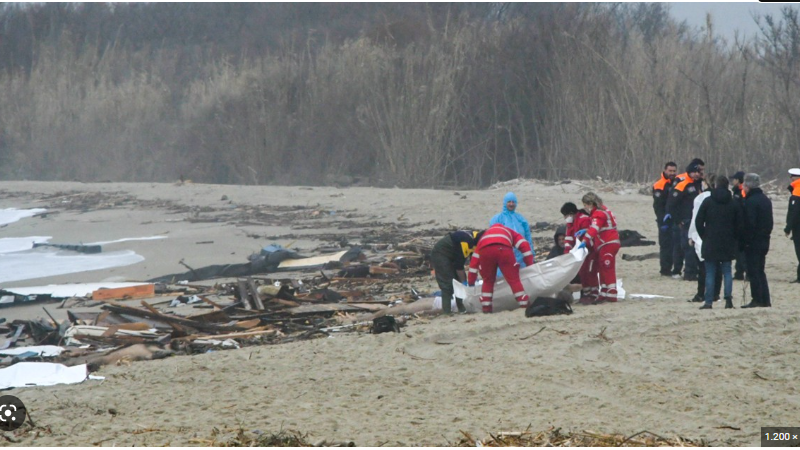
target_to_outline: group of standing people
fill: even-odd
[[[766,256],[769,251],[773,222],[772,201],[762,192],[760,176],[754,173],[737,172],[729,178],[722,176],[705,176],[705,163],[699,158],[693,160],[682,174],[676,174],[677,166],[673,161],[665,164],[661,177],[653,186],[653,206],[659,231],[660,259],[660,275],[681,279],[682,268],[684,280],[698,282],[697,293],[691,301],[703,302],[701,309],[710,309],[722,290],[726,308],[732,308],[732,279],[746,279],[750,281],[751,301],[742,308],[771,307],[771,298],[765,270]],[[792,180],[789,189],[792,193],[785,234],[793,239],[798,260],[797,277],[793,282],[800,282],[800,169],[792,169],[788,172]],[[732,260],[737,260],[734,274]]]

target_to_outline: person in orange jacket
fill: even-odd
[[[520,279],[519,272],[520,266],[516,259],[514,249],[520,250],[527,267],[535,264],[531,246],[523,236],[515,231],[500,224],[495,224],[478,235],[478,240],[470,262],[468,277],[468,286],[474,286],[479,272],[483,280],[482,291],[480,300],[483,313],[492,313],[492,300],[498,267],[511,288],[516,299],[521,308],[526,308],[530,298],[525,292]]]
[[[677,163],[670,161],[665,164],[659,180],[654,183],[652,188],[653,196],[653,208],[656,216],[656,220],[658,228],[658,235],[660,267],[660,274],[663,276],[671,276],[673,267],[673,240],[672,231],[669,225],[663,224],[663,220],[666,213],[666,206],[670,190],[673,187],[677,171]]]
[[[790,196],[785,229],[784,228],[785,235],[793,240],[794,248],[798,262],[796,277],[791,283],[800,283],[800,168],[791,168],[789,172],[791,183],[787,189],[791,192]]]
[[[582,243],[592,250],[592,267],[589,277],[599,277],[599,294],[593,304],[617,301],[617,290],[615,264],[616,256],[620,248],[620,240],[616,225],[616,220],[612,212],[605,207],[600,197],[591,192],[584,195],[582,199],[584,207],[591,215],[592,223],[582,239]]]

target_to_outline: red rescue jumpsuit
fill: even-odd
[[[578,274],[582,286],[581,293],[581,298],[588,302],[596,300],[598,296],[599,284],[596,271],[592,274],[593,258],[592,249],[587,246],[588,254],[584,261]],[[591,216],[583,210],[578,210],[574,217],[572,223],[567,224],[567,237],[565,239],[565,253],[568,253],[574,245],[577,233],[583,230],[584,234],[592,224]],[[581,238],[577,238],[579,242]]]
[[[587,259],[591,259],[590,269],[588,271],[588,278],[596,281],[599,276],[599,293],[597,297],[597,302],[617,302],[617,294],[615,264],[616,256],[620,248],[619,234],[616,228],[616,221],[613,213],[604,206],[600,206],[591,213],[591,225],[582,240],[592,251]]]
[[[519,264],[516,260],[513,248],[517,248],[522,253],[524,263],[528,266],[534,265],[534,259],[530,245],[522,235],[500,224],[496,224],[487,229],[476,246],[470,264],[468,279],[469,286],[474,286],[479,271],[483,280],[481,299],[482,312],[487,313],[492,313],[492,298],[498,267],[511,288],[520,307],[524,308],[528,305],[529,297],[525,292],[519,277]]]

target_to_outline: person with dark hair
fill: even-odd
[[[696,224],[697,215],[703,202],[711,196],[711,189],[715,187],[716,175],[710,174],[704,181],[706,184],[706,189],[696,197],[693,203],[693,214],[688,233],[690,244],[693,248],[699,262],[698,268],[697,287],[695,296],[688,301],[693,302],[699,302],[701,303],[705,301],[706,281],[705,259],[702,254],[703,244],[703,239],[698,232]],[[722,272],[717,270],[716,274],[714,296],[714,301],[718,300],[722,285]]]
[[[673,250],[672,233],[669,226],[662,223],[666,212],[666,205],[668,198],[669,191],[673,185],[677,171],[677,164],[671,161],[666,163],[662,172],[659,180],[654,183],[653,188],[653,208],[655,213],[658,230],[659,255],[660,263],[660,274],[663,276],[671,276],[673,265]]]
[[[566,202],[561,209],[561,214],[564,216],[567,227],[565,242],[565,253],[570,252],[575,245],[575,241],[579,239],[588,229],[591,225],[591,218],[589,213],[584,209],[579,210],[575,204],[571,202]],[[591,249],[587,248],[588,253],[582,265],[577,277],[577,282],[581,282],[581,302],[586,304],[594,302],[597,298],[599,282],[597,280],[597,273],[590,274],[592,267],[592,256]]]
[[[702,240],[702,246],[701,250],[705,268],[705,292],[704,305],[699,309],[712,309],[717,272],[721,270],[724,283],[725,308],[730,309],[734,307],[732,301],[732,283],[731,262],[736,255],[736,246],[730,244],[739,240],[743,231],[743,210],[732,198],[732,194],[728,189],[728,178],[719,175],[709,197],[703,200],[696,217],[696,225],[697,231]]]
[[[530,244],[522,235],[501,224],[495,224],[486,230],[479,238],[469,266],[468,285],[474,287],[479,271],[483,281],[480,300],[483,313],[492,313],[494,286],[499,268],[512,291],[516,300],[521,308],[526,308],[530,298],[525,292],[519,276],[520,264],[515,261],[514,249],[519,250],[523,256],[526,266],[534,265],[534,258]]]
[[[683,279],[689,281],[697,281],[698,269],[698,260],[689,243],[688,233],[692,215],[694,199],[703,191],[703,165],[699,164],[703,160],[696,159],[687,166],[685,174],[676,178],[676,183],[672,189],[666,205],[666,213],[663,220],[664,224],[672,225],[674,245],[673,257],[674,261],[673,278],[680,279],[680,265],[686,266]]]
[[[436,280],[442,294],[442,309],[445,314],[451,314],[451,303],[454,293],[452,281],[456,279],[462,282],[467,280],[464,268],[467,259],[473,253],[476,242],[476,233],[461,230],[449,233],[437,241],[431,252],[431,263],[434,270]],[[466,312],[462,299],[456,297],[456,302],[459,312]]]
[[[557,227],[556,231],[554,235],[554,245],[550,251],[546,259],[548,260],[564,254],[565,252],[565,246],[566,226],[562,225]]]
[[[787,214],[786,225],[784,229],[785,235],[793,240],[795,253],[798,263],[796,277],[791,283],[800,283],[800,168],[791,168],[789,172],[791,183],[788,188],[791,193]]]
[[[738,171],[730,177],[730,183],[732,195],[735,202],[743,209],[743,204],[745,195],[742,184],[744,180],[745,171]],[[745,259],[744,252],[737,249],[736,254],[736,263],[735,263],[733,279],[736,280],[745,280]]]
[[[620,240],[616,225],[616,219],[612,212],[604,205],[601,198],[591,191],[582,197],[582,201],[586,210],[590,212],[592,221],[591,225],[583,237],[581,242],[591,249],[593,255],[589,277],[593,279],[596,274],[599,284],[599,291],[593,304],[598,304],[617,301],[617,290],[615,264],[616,256],[620,248]],[[585,303],[583,297],[580,302]]]
[[[745,226],[743,236],[743,240],[746,262],[746,268],[750,281],[751,301],[742,308],[771,307],[771,301],[767,278],[765,272],[765,266],[766,256],[769,250],[770,238],[773,227],[773,213],[771,200],[765,195],[760,187],[760,178],[758,174],[749,173],[744,176],[744,190],[745,194],[744,209]]]

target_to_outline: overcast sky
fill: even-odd
[[[752,17],[753,12],[763,15],[770,14],[777,17],[781,16],[780,9],[792,3],[771,3],[745,2],[734,3],[724,2],[669,2],[671,12],[678,21],[686,20],[690,27],[705,27],[705,14],[711,12],[716,33],[732,40],[735,30],[737,29],[749,36],[758,33],[758,28]],[[799,3],[794,3],[796,8]]]

